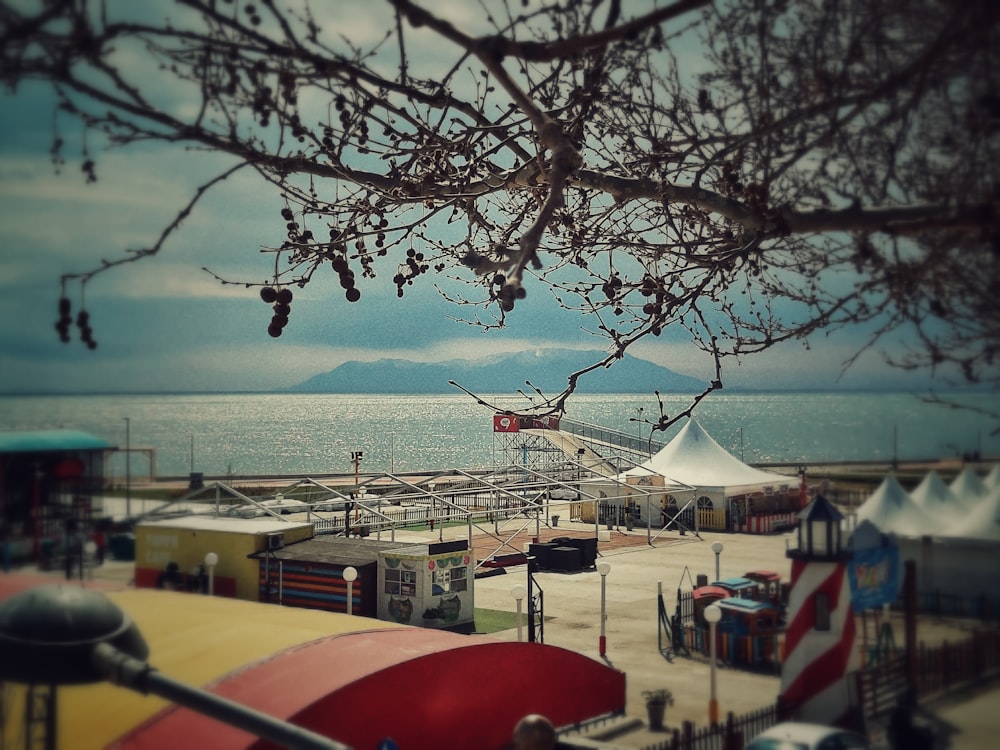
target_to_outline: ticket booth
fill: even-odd
[[[428,628],[455,629],[474,623],[474,561],[465,540],[438,543],[406,546],[380,552],[378,617],[382,620]]]

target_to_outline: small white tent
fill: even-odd
[[[974,508],[947,529],[948,536],[1000,541],[1000,485],[991,489],[978,503]]]
[[[917,506],[937,521],[939,528],[944,528],[954,523],[961,513],[968,509],[964,502],[957,497],[936,471],[930,470],[918,486],[909,495]]]
[[[982,479],[972,467],[967,465],[952,481],[949,487],[956,497],[965,505],[973,508],[987,492],[987,488]]]
[[[857,510],[857,521],[869,520],[883,533],[894,533],[900,536],[919,536],[929,532],[934,526],[934,522],[911,498],[895,477],[889,474],[875,491]]]

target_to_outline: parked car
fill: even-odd
[[[868,750],[871,746],[864,736],[854,732],[830,726],[801,722],[783,722],[772,727],[756,736],[745,746],[745,750]]]

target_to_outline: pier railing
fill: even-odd
[[[615,430],[563,417],[559,422],[560,430],[573,434],[588,442],[606,446],[610,446],[647,457],[656,453],[665,447],[665,443]]]

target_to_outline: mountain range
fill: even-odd
[[[547,349],[485,356],[476,360],[458,359],[433,363],[424,363],[401,359],[384,359],[372,362],[349,361],[288,388],[289,393],[347,393],[428,394],[457,392],[450,380],[475,393],[514,393],[529,381],[545,394],[559,393],[566,387],[568,375],[598,361],[603,354],[596,351]],[[698,392],[704,388],[703,382],[640,359],[626,355],[611,367],[592,371],[579,380],[577,393],[603,393]]]

